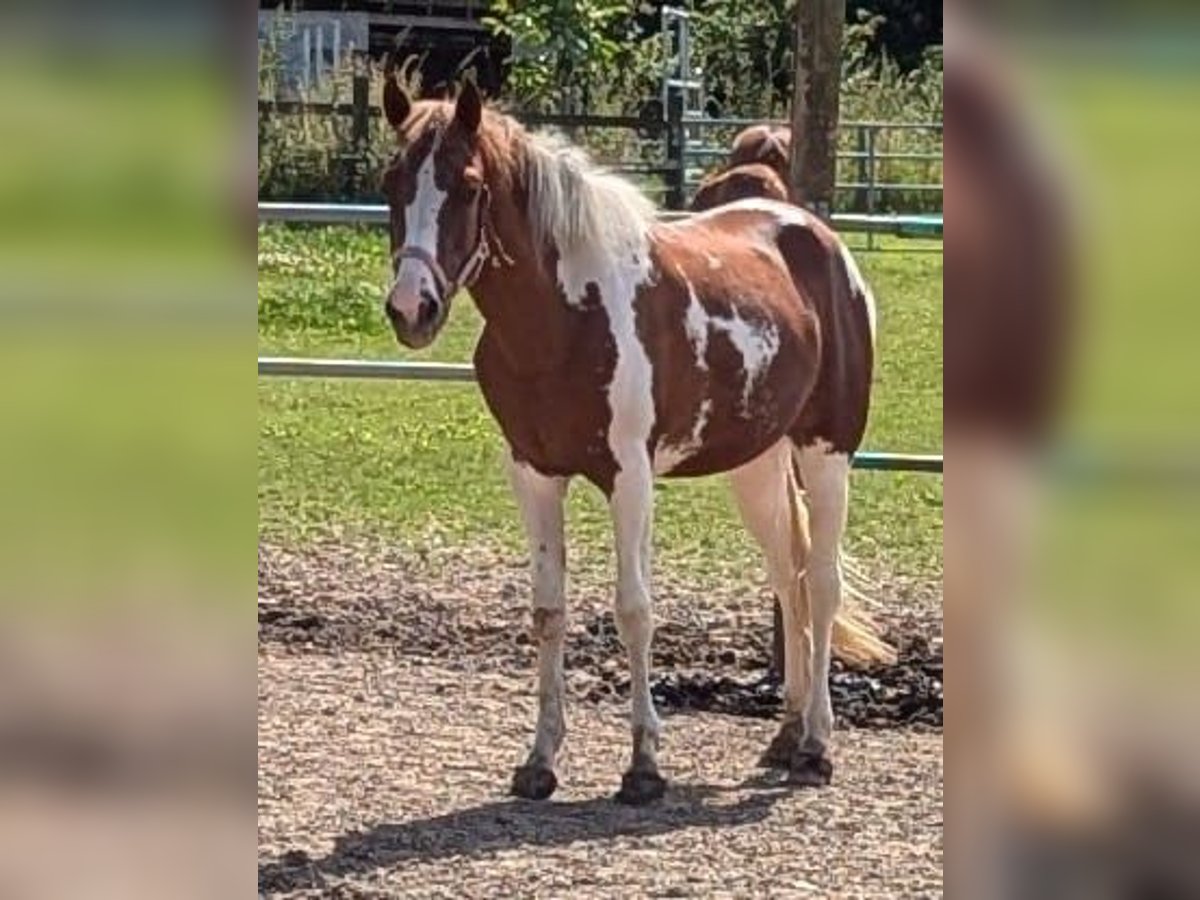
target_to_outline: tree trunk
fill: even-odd
[[[832,209],[835,181],[842,37],[846,0],[798,0],[796,15],[796,66],[791,117],[792,133],[791,179],[795,193],[801,203],[827,219]]]

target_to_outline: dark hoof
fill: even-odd
[[[518,797],[533,800],[543,800],[551,796],[557,787],[557,780],[553,771],[542,766],[524,765],[514,771],[510,793]]]
[[[664,795],[666,787],[666,780],[655,771],[645,770],[630,770],[623,775],[621,788],[615,796],[617,802],[629,805],[643,805],[658,800]]]
[[[825,755],[808,753],[796,753],[792,758],[789,766],[788,783],[795,786],[812,787],[824,787],[831,783],[833,769],[831,761]]]
[[[790,769],[792,760],[800,744],[800,729],[797,725],[786,724],[781,727],[759,759],[759,767],[770,769]]]

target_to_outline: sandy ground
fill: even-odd
[[[379,549],[328,546],[295,553],[266,545],[260,550],[259,757],[259,886],[265,895],[293,897],[494,896],[940,896],[942,892],[942,775],[940,609],[936,589],[907,586],[903,611],[883,621],[905,652],[895,671],[835,673],[835,784],[822,790],[787,789],[754,765],[776,728],[774,693],[762,679],[771,619],[766,595],[706,590],[702,603],[685,589],[661,586],[655,689],[666,727],[660,761],[671,786],[663,802],[636,810],[613,803],[628,748],[623,662],[602,594],[581,588],[568,647],[568,734],[553,800],[539,803],[507,797],[509,775],[529,747],[535,704],[520,561],[459,554],[430,562]]]

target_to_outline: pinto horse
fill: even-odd
[[[654,478],[727,472],[744,522],[763,549],[772,586],[784,603],[786,640],[785,719],[763,762],[787,769],[796,784],[827,784],[833,770],[828,755],[833,721],[828,684],[831,644],[857,658],[879,658],[888,650],[867,628],[838,613],[842,597],[840,547],[846,516],[849,457],[864,429],[872,364],[874,315],[872,297],[848,251],[827,227],[798,207],[765,201],[739,202],[674,225],[657,223],[652,205],[628,182],[596,169],[573,147],[528,133],[514,120],[485,106],[469,82],[454,102],[413,101],[388,77],[383,105],[400,145],[385,174],[394,275],[384,306],[400,343],[414,349],[433,342],[459,289],[468,289],[485,322],[474,358],[479,387],[510,448],[510,476],[531,549],[539,709],[532,751],[512,777],[513,793],[541,800],[556,789],[555,760],[564,738],[564,501],[569,478],[582,476],[607,495],[614,525],[617,561],[615,616],[630,668],[632,756],[616,799],[632,804],[655,800],[666,789],[656,761],[661,728],[650,693],[651,547]],[[792,466],[797,459],[810,501],[799,496]]]
[[[780,126],[764,123],[747,127],[737,134],[732,142],[728,168],[732,168],[751,164],[763,164],[773,170],[785,185],[790,183],[789,173],[791,145],[791,130],[786,126]]]

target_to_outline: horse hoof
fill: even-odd
[[[831,761],[825,756],[821,754],[805,753],[796,753],[792,758],[788,767],[788,783],[795,786],[808,787],[824,787],[831,783],[833,769]]]
[[[644,805],[662,798],[666,788],[666,780],[655,771],[647,770],[630,770],[623,775],[621,787],[615,796],[617,802],[628,805]]]
[[[557,780],[553,771],[545,767],[533,765],[523,765],[514,771],[510,793],[515,796],[532,800],[543,800],[551,796],[557,787]]]
[[[800,736],[793,725],[789,723],[782,725],[760,758],[758,763],[760,768],[785,770],[790,768],[793,756],[800,744]]]

